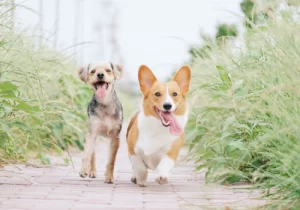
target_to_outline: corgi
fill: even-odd
[[[179,69],[175,75],[172,81],[166,82],[159,82],[152,71],[147,66],[143,65],[139,67],[138,76],[140,89],[143,95],[142,105],[140,111],[135,114],[130,121],[127,130],[126,137],[128,148],[129,157],[131,162],[133,171],[131,181],[132,182],[144,188],[147,184],[148,169],[156,170],[157,174],[156,183],[161,184],[167,184],[169,180],[169,173],[174,166],[181,147],[184,142],[184,129],[188,119],[188,110],[186,98],[188,93],[191,77],[191,71],[189,66],[184,66]]]

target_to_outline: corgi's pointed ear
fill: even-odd
[[[82,67],[78,69],[78,76],[82,81],[86,83],[87,82],[88,72],[90,64],[89,63],[88,67]]]
[[[151,87],[152,87],[153,83],[157,80],[155,76],[151,70],[145,65],[141,65],[139,69],[138,76],[138,77],[140,88],[144,95]]]
[[[189,90],[189,88],[191,77],[191,70],[189,66],[185,65],[186,66],[183,66],[178,70],[173,79],[173,80],[177,82],[180,88],[183,95],[185,97]]]

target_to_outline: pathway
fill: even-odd
[[[107,144],[101,143],[98,145],[97,166],[97,178],[93,179],[89,178],[82,179],[78,174],[81,163],[81,154],[77,153],[72,154],[72,156],[76,171],[70,166],[58,165],[58,158],[53,158],[53,165],[49,168],[38,168],[30,166],[20,165],[13,165],[5,166],[4,171],[0,169],[0,209],[60,210],[75,209],[87,210],[94,209],[206,209],[223,209],[227,210],[238,209],[252,209],[264,203],[264,201],[256,199],[260,192],[255,192],[244,189],[244,185],[230,187],[217,185],[205,185],[204,174],[200,173],[197,174],[193,173],[193,164],[182,161],[186,153],[183,149],[177,167],[173,169],[171,177],[170,184],[161,186],[154,183],[155,174],[151,172],[148,179],[148,186],[144,188],[139,187],[130,182],[131,172],[131,166],[127,154],[125,141],[122,140],[120,149],[117,158],[115,173],[115,184],[107,184],[103,183],[105,166],[107,153]]]

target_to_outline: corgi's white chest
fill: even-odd
[[[151,116],[145,116],[143,112],[140,112],[138,119],[138,123],[139,135],[135,150],[141,150],[145,156],[150,156],[161,153],[165,153],[169,150],[173,143],[178,137],[171,134],[169,127],[164,127],[159,119]],[[184,128],[187,121],[187,113],[182,116],[178,116],[176,117],[180,125]]]

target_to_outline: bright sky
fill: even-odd
[[[236,23],[241,25],[242,19],[232,13],[241,15],[239,4],[241,0],[119,0],[114,2],[118,9],[118,22],[117,36],[121,52],[124,62],[124,66],[129,78],[136,80],[138,67],[142,64],[145,64],[152,68],[158,78],[163,79],[167,78],[173,70],[177,69],[189,59],[188,50],[191,44],[200,44],[199,34],[201,30],[213,36],[217,23]],[[73,45],[75,40],[74,35],[76,30],[78,37],[76,42],[94,42],[82,46],[78,48],[78,52],[79,61],[83,63],[87,63],[99,60],[111,59],[111,47],[108,41],[110,39],[109,32],[103,27],[110,17],[108,11],[104,11],[99,2],[104,2],[104,0],[80,0],[79,16],[75,17],[75,0],[60,0],[60,18],[58,36],[58,49],[64,49]],[[55,18],[55,0],[43,0],[43,28],[48,32],[44,32],[49,38],[49,45],[52,46]],[[38,22],[38,14],[20,8],[17,12],[17,19],[21,24],[34,27]],[[37,11],[39,10],[39,0],[26,0],[28,1],[17,0],[27,6]],[[104,30],[96,30],[100,28]]]

